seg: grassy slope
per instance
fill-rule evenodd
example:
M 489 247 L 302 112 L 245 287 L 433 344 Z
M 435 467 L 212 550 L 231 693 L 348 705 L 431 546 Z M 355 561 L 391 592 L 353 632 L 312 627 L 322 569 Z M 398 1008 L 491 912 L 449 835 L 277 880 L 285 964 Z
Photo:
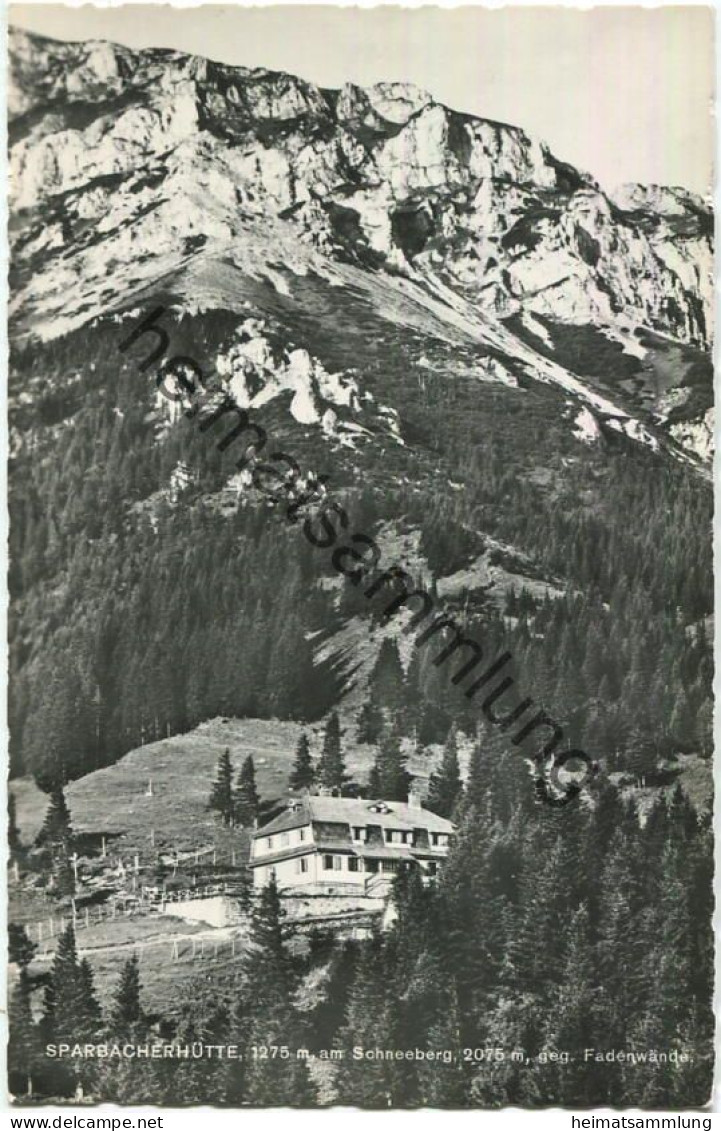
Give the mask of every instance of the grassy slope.
M 206 806 L 218 758 L 227 745 L 237 770 L 246 756 L 252 754 L 255 763 L 258 787 L 263 803 L 282 801 L 288 794 L 288 777 L 301 728 L 300 724 L 274 720 L 214 720 L 201 725 L 193 731 L 142 747 L 124 756 L 118 763 L 88 775 L 67 786 L 67 797 L 75 832 L 111 834 L 110 850 L 126 857 L 137 851 L 145 861 L 154 858 L 156 850 L 189 850 L 213 844 L 218 848 L 219 862 L 228 859 L 233 848 L 240 857 L 247 849 L 247 831 L 223 829 Z M 10 783 L 16 799 L 18 824 L 23 842 L 30 844 L 40 828 L 47 805 L 47 797 L 27 778 Z M 350 726 L 343 739 L 348 774 L 363 782 L 375 756 L 371 748 L 355 741 L 354 729 Z M 322 739 L 322 725 L 308 729 L 313 755 L 319 755 Z M 411 761 L 410 770 L 420 776 L 428 775 L 432 763 Z M 145 796 L 148 783 L 152 777 L 154 796 Z M 150 845 L 150 829 L 155 828 L 155 850 Z
M 243 950 L 242 943 L 237 943 L 233 954 L 229 930 L 209 929 L 203 925 L 168 916 L 156 915 L 145 919 L 117 920 L 78 932 L 77 943 L 80 956 L 88 959 L 93 970 L 96 991 L 102 1006 L 107 1007 L 113 999 L 124 963 L 135 953 L 139 957 L 143 1006 L 146 1010 L 170 1013 L 184 1001 L 197 999 L 210 984 L 233 977 Z M 30 973 L 35 982 L 34 1005 L 39 1013 L 42 1007 L 43 977 L 49 970 L 52 962 L 53 941 L 45 944 L 31 965 Z M 172 956 L 177 942 L 177 958 Z M 201 939 L 203 943 L 202 957 L 200 950 Z

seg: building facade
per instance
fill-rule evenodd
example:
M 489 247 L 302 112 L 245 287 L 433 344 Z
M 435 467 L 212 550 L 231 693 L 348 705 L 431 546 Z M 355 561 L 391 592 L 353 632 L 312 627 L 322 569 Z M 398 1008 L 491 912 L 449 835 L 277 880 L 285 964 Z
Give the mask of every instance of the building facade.
M 374 876 L 390 878 L 404 864 L 420 868 L 424 875 L 432 877 L 448 853 L 454 830 L 452 823 L 422 807 L 419 798 L 411 794 L 407 803 L 316 795 L 304 795 L 289 802 L 286 810 L 254 833 L 251 845 L 250 863 L 255 887 L 265 886 L 273 877 L 280 889 L 314 886 L 353 891 L 364 891 Z

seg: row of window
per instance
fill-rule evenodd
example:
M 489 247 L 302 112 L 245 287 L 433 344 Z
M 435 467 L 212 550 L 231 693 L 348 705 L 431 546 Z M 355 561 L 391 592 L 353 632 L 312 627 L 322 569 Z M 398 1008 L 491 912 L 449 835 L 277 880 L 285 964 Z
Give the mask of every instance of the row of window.
M 257 845 L 258 849 L 264 851 L 270 851 L 274 849 L 281 849 L 297 843 L 302 843 L 309 839 L 308 834 L 309 830 L 306 828 L 300 828 L 271 836 L 265 837 L 262 842 Z
M 325 854 L 323 858 L 323 870 L 327 872 L 339 872 L 344 870 L 343 861 L 347 859 L 347 870 L 352 873 L 367 872 L 374 875 L 380 872 L 386 874 L 396 874 L 401 862 L 396 860 L 363 859 L 355 857 L 346 857 L 339 855 Z M 301 857 L 295 861 L 295 872 L 300 875 L 307 874 L 310 870 L 310 857 Z M 437 875 L 437 864 L 433 861 L 428 861 L 423 868 L 428 875 Z M 267 879 L 276 878 L 276 871 L 275 867 L 268 867 L 266 874 Z
M 305 828 L 299 828 L 264 838 L 262 844 L 262 851 L 271 851 L 275 848 L 282 849 L 297 843 L 302 843 L 309 839 L 309 830 Z M 385 843 L 415 846 L 415 839 L 413 831 L 386 829 L 385 834 Z M 431 832 L 429 836 L 432 847 L 447 847 L 449 837 L 445 834 Z M 352 837 L 355 842 L 367 843 L 367 829 L 363 827 L 352 827 Z
M 385 873 L 397 873 L 401 861 L 395 860 L 380 860 L 369 858 L 345 857 L 341 855 L 325 854 L 323 858 L 323 871 L 341 871 L 344 867 L 343 861 L 347 860 L 347 871 L 352 872 L 364 872 L 375 873 L 379 871 Z M 435 875 L 437 868 L 436 863 L 431 861 L 427 864 L 426 869 L 430 874 Z M 300 870 L 307 871 L 307 867 Z
M 385 829 L 385 844 L 398 844 L 414 846 L 417 842 L 413 830 L 405 830 Z M 431 844 L 435 847 L 444 847 L 448 845 L 448 838 L 447 834 L 433 832 L 429 834 Z M 355 842 L 367 843 L 367 829 L 363 827 L 352 827 L 352 837 Z

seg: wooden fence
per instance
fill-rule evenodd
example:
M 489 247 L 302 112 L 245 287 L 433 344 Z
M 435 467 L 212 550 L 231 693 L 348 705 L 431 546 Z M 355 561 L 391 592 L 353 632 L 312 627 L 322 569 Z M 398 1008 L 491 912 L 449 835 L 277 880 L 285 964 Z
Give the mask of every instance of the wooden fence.
M 72 921 L 76 932 L 113 920 L 143 916 L 153 913 L 163 913 L 175 903 L 197 900 L 219 895 L 237 896 L 239 892 L 238 886 L 231 883 L 217 883 L 194 888 L 153 894 L 144 891 L 138 896 L 120 894 L 111 898 L 107 903 L 77 908 L 61 914 L 49 915 L 46 919 L 24 924 L 26 932 L 31 940 L 39 944 L 46 940 L 60 935 Z

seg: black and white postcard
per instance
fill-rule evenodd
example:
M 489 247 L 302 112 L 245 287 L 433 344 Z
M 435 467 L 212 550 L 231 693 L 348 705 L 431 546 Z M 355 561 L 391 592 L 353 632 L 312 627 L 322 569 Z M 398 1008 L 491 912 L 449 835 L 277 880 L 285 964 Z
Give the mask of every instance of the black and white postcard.
M 709 8 L 401 8 L 25 5 L 9 10 L 9 559 L 8 1012 L 7 1094 L 12 1105 L 254 1108 L 617 1109 L 697 1113 L 681 1126 L 706 1128 L 713 1081 L 713 214 L 713 13 Z

